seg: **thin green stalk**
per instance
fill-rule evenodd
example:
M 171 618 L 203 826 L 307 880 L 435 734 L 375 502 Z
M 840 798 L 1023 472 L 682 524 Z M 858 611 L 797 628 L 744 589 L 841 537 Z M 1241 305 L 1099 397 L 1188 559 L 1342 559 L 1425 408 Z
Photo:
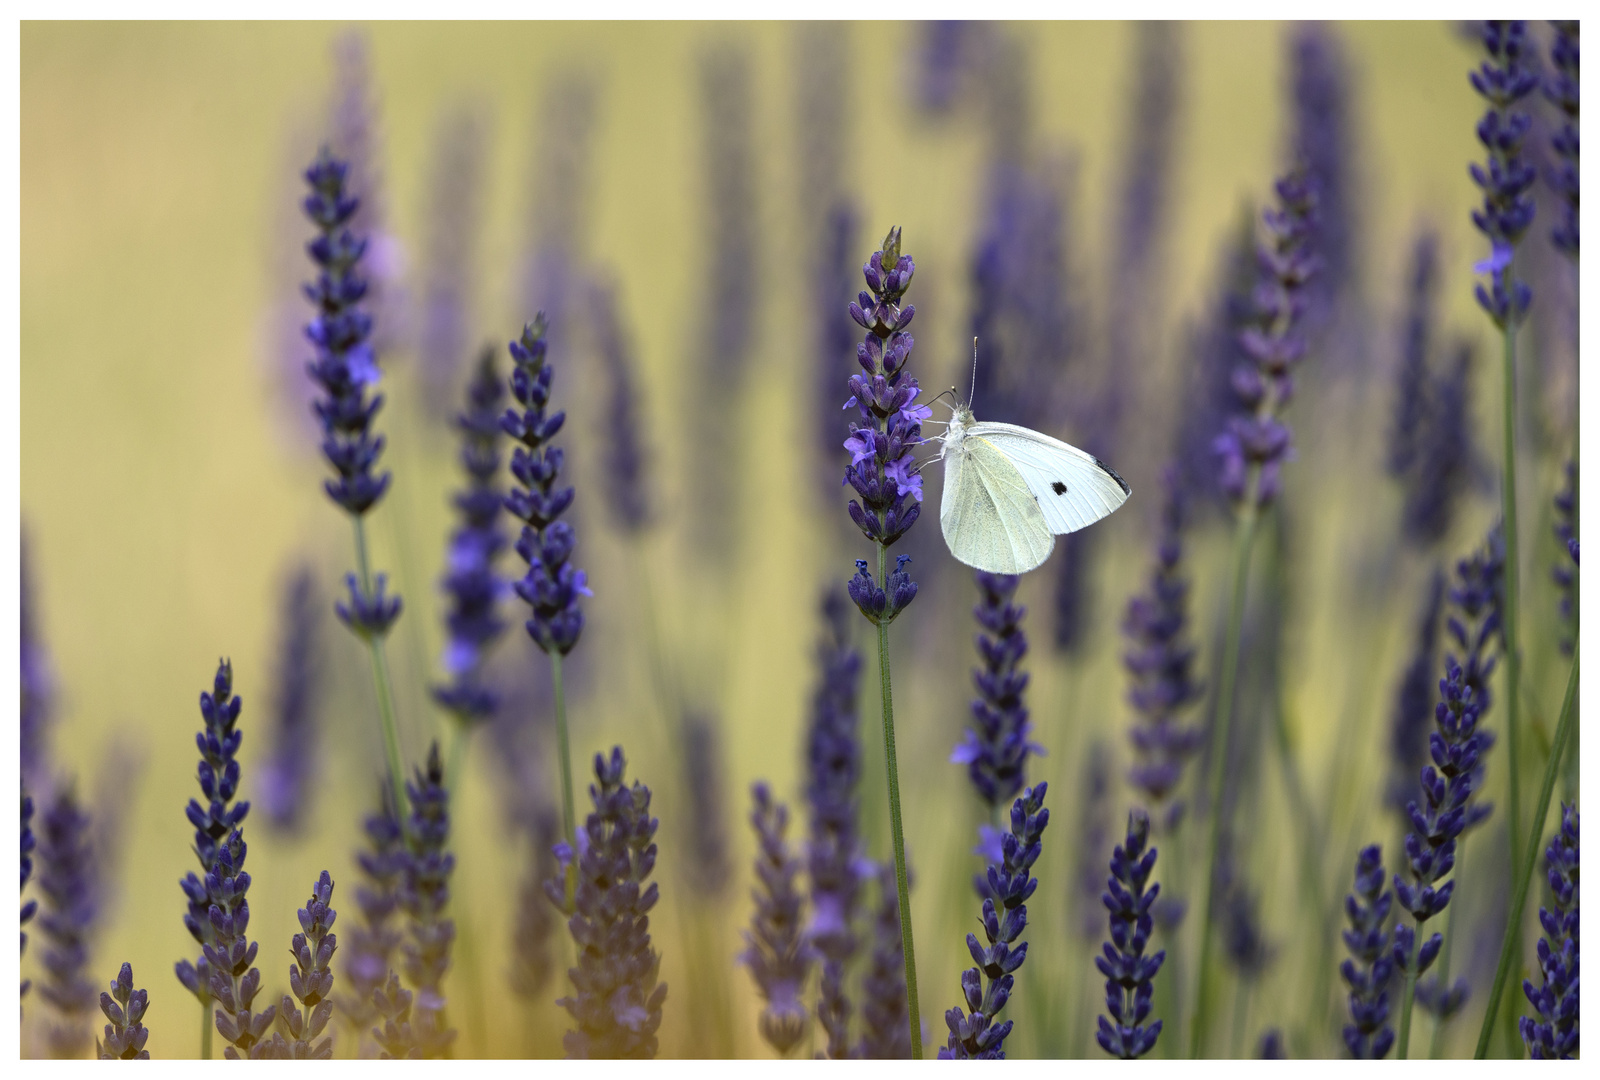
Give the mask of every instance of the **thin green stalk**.
M 1450 905 L 1448 912 L 1442 947 L 1437 963 L 1436 985 L 1439 990 L 1436 1008 L 1443 1002 L 1448 993 L 1452 946 L 1455 938 L 1456 923 L 1461 904 L 1457 902 Z M 1432 1013 L 1433 1021 L 1428 1055 L 1429 1059 L 1438 1059 L 1446 1018 L 1441 1010 Z M 1453 875 L 1453 880 L 1462 882 L 1462 870 L 1466 837 L 1462 836 L 1458 840 Z
M 1519 950 L 1523 918 L 1539 845 L 1561 759 L 1572 732 L 1578 676 L 1578 643 L 1575 636 L 1572 662 L 1561 713 L 1550 754 L 1547 761 L 1532 822 L 1532 830 L 1523 854 L 1523 861 L 1517 869 L 1512 905 L 1487 1006 L 1474 1055 L 1476 1059 L 1484 1059 L 1514 955 Z
M 1321 860 L 1324 850 L 1324 842 L 1308 800 L 1290 749 L 1284 708 L 1281 699 L 1274 709 L 1275 742 L 1284 784 L 1292 810 L 1302 833 L 1300 840 L 1300 884 L 1304 900 L 1310 904 L 1321 926 L 1334 926 L 1338 914 L 1331 912 L 1323 891 Z M 1332 981 L 1333 935 L 1323 933 L 1319 949 L 1315 979 L 1311 988 L 1311 1023 L 1313 1030 L 1319 1030 L 1328 1013 L 1328 996 Z
M 558 650 L 548 653 L 551 664 L 555 703 L 559 759 L 562 787 L 563 836 L 575 852 L 575 818 L 572 774 L 563 676 L 562 657 Z M 572 881 L 569 873 L 569 895 Z
M 880 622 L 877 626 L 878 650 L 889 805 L 907 991 L 908 1019 L 913 1059 L 919 1060 L 923 1057 L 913 935 L 910 911 L 894 727 L 887 623 Z M 879 544 L 878 553 L 879 585 L 887 589 L 887 547 Z
M 1196 983 L 1195 1003 L 1190 1032 L 1190 1058 L 1200 1058 L 1210 1003 L 1207 986 L 1212 938 L 1212 910 L 1223 821 L 1221 804 L 1229 730 L 1231 726 L 1250 553 L 1258 518 L 1256 499 L 1258 469 L 1253 469 L 1236 529 L 1232 591 L 1209 748 L 1211 765 L 1208 787 L 1208 808 L 1211 818 L 1209 833 L 1206 881 L 1199 929 L 1201 943 Z
M 1416 957 L 1423 944 L 1422 923 L 1416 923 L 1414 948 L 1405 966 L 1403 990 L 1400 1006 L 1400 1018 L 1396 1049 L 1396 1060 L 1407 1060 L 1408 1053 L 1414 993 L 1417 979 L 1416 964 Z
M 212 1050 L 213 1022 L 210 997 L 200 1000 L 201 1031 L 200 1060 L 212 1060 Z
M 407 804 L 391 684 L 382 638 L 369 635 L 366 640 L 370 654 L 379 709 L 379 717 L 397 815 L 402 824 L 405 820 Z M 364 596 L 371 596 L 371 577 L 363 516 L 352 514 L 360 585 Z
M 1518 729 L 1520 660 L 1519 615 L 1519 557 L 1516 490 L 1515 426 L 1516 388 L 1515 382 L 1516 332 L 1514 319 L 1508 316 L 1504 333 L 1504 418 L 1503 509 L 1506 558 L 1503 630 L 1507 663 L 1507 751 L 1509 775 L 1508 821 L 1511 867 L 1514 872 L 1521 862 L 1519 857 L 1520 821 Z

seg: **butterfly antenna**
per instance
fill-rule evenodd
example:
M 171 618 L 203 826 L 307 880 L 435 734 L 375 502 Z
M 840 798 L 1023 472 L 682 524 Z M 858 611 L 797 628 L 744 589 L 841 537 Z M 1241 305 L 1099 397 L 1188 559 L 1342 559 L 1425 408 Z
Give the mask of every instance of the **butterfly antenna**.
M 977 350 L 978 340 L 975 335 L 973 347 L 973 362 L 971 378 L 971 386 L 969 390 L 969 396 L 967 404 L 969 409 L 972 407 L 975 390 L 977 359 Z

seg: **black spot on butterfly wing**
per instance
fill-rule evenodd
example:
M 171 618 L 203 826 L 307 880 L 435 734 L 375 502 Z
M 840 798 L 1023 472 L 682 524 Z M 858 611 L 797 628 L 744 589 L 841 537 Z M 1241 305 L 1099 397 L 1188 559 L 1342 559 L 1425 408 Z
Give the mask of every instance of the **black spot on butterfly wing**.
M 1062 482 L 1058 480 L 1052 483 L 1051 487 L 1055 494 L 1062 495 L 1066 493 L 1068 487 Z
M 1125 496 L 1131 495 L 1131 488 L 1122 477 L 1102 460 L 1095 458 L 1095 464 L 1103 471 L 1107 474 L 1119 485 Z

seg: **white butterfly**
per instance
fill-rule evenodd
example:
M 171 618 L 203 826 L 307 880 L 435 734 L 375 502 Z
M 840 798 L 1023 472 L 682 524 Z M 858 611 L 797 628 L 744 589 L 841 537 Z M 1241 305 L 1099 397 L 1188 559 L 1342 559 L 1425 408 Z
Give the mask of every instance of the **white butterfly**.
M 940 458 L 946 465 L 940 516 L 941 528 L 949 550 L 960 562 L 991 573 L 1022 574 L 1043 564 L 1052 551 L 1056 535 L 1073 532 L 1106 517 L 1124 503 L 1131 492 L 1123 478 L 1094 456 L 1036 431 L 1012 424 L 977 422 L 969 406 L 958 404 L 942 440 Z

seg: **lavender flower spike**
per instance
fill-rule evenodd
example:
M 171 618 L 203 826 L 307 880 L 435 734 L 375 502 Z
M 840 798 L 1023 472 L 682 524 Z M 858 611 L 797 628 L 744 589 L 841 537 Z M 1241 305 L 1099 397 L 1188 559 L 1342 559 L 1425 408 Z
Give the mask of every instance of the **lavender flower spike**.
M 93 983 L 87 978 L 90 938 L 98 915 L 94 854 L 90 845 L 90 820 L 80 807 L 71 785 L 60 785 L 43 810 L 38 847 L 38 888 L 43 901 L 37 929 L 44 942 L 39 958 L 43 971 L 39 994 L 53 1007 L 58 1019 L 45 1028 L 45 1043 L 51 1059 L 77 1058 L 86 1050 L 90 1040 L 88 1021 L 96 999 Z
M 486 655 L 505 629 L 496 607 L 509 588 L 495 571 L 495 559 L 508 543 L 499 523 L 503 500 L 495 481 L 500 468 L 500 409 L 505 390 L 495 368 L 493 347 L 482 351 L 467 390 L 466 407 L 456 420 L 463 439 L 459 456 L 468 485 L 452 499 L 460 518 L 449 542 L 446 573 L 440 584 L 451 602 L 446 622 L 448 637 L 442 663 L 450 682 L 433 687 L 434 700 L 461 722 L 469 724 L 489 719 L 498 701 L 482 676 Z
M 25 890 L 33 869 L 32 854 L 37 844 L 31 828 L 31 822 L 34 812 L 33 798 L 23 793 L 20 804 L 20 859 L 21 889 Z M 38 907 L 37 901 L 29 900 L 21 905 L 19 923 L 24 927 L 34 918 Z M 31 985 L 31 980 L 21 980 L 19 998 L 25 997 Z M 26 932 L 21 931 L 20 952 L 25 953 L 28 938 Z
M 1023 697 L 1030 676 L 1016 669 L 1029 645 L 1020 625 L 1027 609 L 1012 602 L 1020 577 L 975 571 L 974 577 L 980 591 L 980 602 L 973 610 L 981 630 L 975 641 L 984 666 L 973 672 L 974 683 L 981 697 L 970 704 L 974 723 L 951 754 L 950 762 L 967 765 L 970 777 L 979 794 L 991 808 L 1001 806 L 1023 787 L 1028 754 L 1043 751 L 1029 740 L 1031 726 Z
M 290 953 L 295 960 L 289 971 L 290 986 L 294 996 L 283 994 L 277 1019 L 278 1029 L 261 1056 L 283 1059 L 332 1059 L 332 1036 L 316 1041 L 331 1019 L 333 1007 L 331 996 L 334 979 L 330 964 L 337 945 L 337 936 L 330 932 L 337 914 L 330 906 L 334 886 L 329 872 L 323 870 L 305 907 L 298 910 L 298 916 L 302 932 L 293 936 Z M 305 1012 L 295 1006 L 296 998 Z
M 1524 980 L 1524 992 L 1536 1014 L 1519 1018 L 1519 1029 L 1532 1059 L 1576 1059 L 1579 1055 L 1579 816 L 1574 808 L 1563 804 L 1561 825 L 1546 850 L 1546 866 L 1553 899 L 1552 908 L 1540 908 L 1540 922 L 1545 934 L 1538 944 L 1538 958 L 1543 984 L 1536 988 L 1530 980 Z
M 150 1053 L 144 1049 L 149 1032 L 140 1022 L 148 1009 L 148 992 L 143 989 L 134 990 L 131 965 L 124 961 L 116 979 L 111 982 L 111 993 L 100 993 L 100 1006 L 108 1021 L 104 1028 L 105 1042 L 96 1041 L 96 1057 L 101 1060 L 150 1060 Z
M 751 789 L 756 808 L 751 816 L 760 850 L 754 866 L 759 886 L 753 893 L 756 905 L 751 928 L 745 932 L 746 947 L 739 960 L 748 967 L 765 1003 L 759 1018 L 760 1034 L 781 1055 L 786 1056 L 805 1036 L 809 1016 L 802 1000 L 813 956 L 801 933 L 804 898 L 796 883 L 800 862 L 790 854 L 786 840 L 788 809 L 773 801 L 769 787 L 759 782 Z
M 1011 807 L 1011 831 L 1001 836 L 1000 858 L 991 860 L 984 888 L 981 921 L 988 945 L 981 945 L 976 935 L 968 934 L 967 945 L 977 966 L 964 971 L 961 982 L 967 1014 L 958 1006 L 945 1013 L 950 1036 L 938 1055 L 942 1059 L 1004 1059 L 1003 1044 L 1014 1022 L 995 1023 L 995 1018 L 1008 1002 L 1016 971 L 1026 959 L 1027 943 L 1015 944 L 1027 925 L 1026 903 L 1039 884 L 1030 872 L 1042 851 L 1041 837 L 1050 817 L 1043 804 L 1048 785 L 1043 783 L 1024 791 Z
M 1123 1059 L 1139 1058 L 1153 1049 L 1163 1026 L 1161 1019 L 1146 1027 L 1153 995 L 1152 980 L 1165 960 L 1165 949 L 1147 957 L 1144 952 L 1154 926 L 1150 911 L 1160 891 L 1159 884 L 1146 888 L 1157 857 L 1156 848 L 1146 849 L 1150 823 L 1144 811 L 1134 810 L 1130 815 L 1125 841 L 1113 849 L 1106 894 L 1101 899 L 1110 913 L 1110 941 L 1103 946 L 1103 956 L 1096 958 L 1096 966 L 1106 977 L 1106 1004 L 1112 1018 L 1100 1017 L 1097 1041 L 1108 1054 Z
M 339 1009 L 356 1032 L 364 1034 L 380 1014 L 374 999 L 391 975 L 391 957 L 400 943 L 401 933 L 390 923 L 398 906 L 396 895 L 399 879 L 406 866 L 402 829 L 395 811 L 392 788 L 386 783 L 379 783 L 379 812 L 366 818 L 364 826 L 368 846 L 355 857 L 364 882 L 355 887 L 358 921 L 354 926 L 347 926 L 343 979 L 349 993 L 339 1000 Z
M 653 456 L 644 433 L 644 405 L 634 352 L 618 309 L 618 287 L 612 282 L 594 282 L 588 287 L 586 305 L 594 343 L 609 381 L 604 424 L 603 465 L 608 481 L 603 492 L 614 526 L 625 535 L 637 536 L 650 526 L 656 514 L 650 495 L 649 470 Z
M 1551 138 L 1551 147 L 1562 162 L 1547 178 L 1549 184 L 1563 200 L 1562 218 L 1550 235 L 1556 247 L 1576 260 L 1579 253 L 1579 66 L 1579 21 L 1553 20 L 1551 24 L 1555 33 L 1550 52 L 1551 65 L 1555 69 L 1546 79 L 1545 94 L 1563 115 L 1561 125 Z
M 444 769 L 436 742 L 431 746 L 425 767 L 417 769 L 414 781 L 408 783 L 408 796 L 412 810 L 405 834 L 407 851 L 397 893 L 398 904 L 410 917 L 410 941 L 403 946 L 405 976 L 415 992 L 411 1023 L 414 1042 L 423 1058 L 442 1058 L 457 1034 L 444 1023 L 445 1000 L 441 987 L 456 934 L 454 921 L 443 916 L 449 904 L 449 881 L 456 859 L 446 848 L 449 837 L 449 792 L 443 787 Z
M 1473 224 L 1491 240 L 1491 255 L 1474 269 L 1490 275 L 1489 289 L 1480 284 L 1474 288 L 1478 302 L 1500 329 L 1521 322 L 1532 298 L 1528 287 L 1514 278 L 1512 264 L 1515 247 L 1534 219 L 1535 207 L 1530 191 L 1537 174 L 1524 155 L 1522 143 L 1533 123 L 1529 114 L 1516 106 L 1540 84 L 1530 62 L 1526 23 L 1520 20 L 1486 20 L 1482 25 L 1482 42 L 1488 58 L 1469 77 L 1474 88 L 1490 105 L 1477 127 L 1478 137 L 1488 153 L 1486 164 L 1472 163 L 1469 173 L 1485 197 L 1481 208 L 1472 212 Z
M 1560 558 L 1551 571 L 1552 580 L 1560 591 L 1559 610 L 1563 625 L 1563 635 L 1559 643 L 1563 655 L 1572 656 L 1578 609 L 1577 586 L 1577 460 L 1569 460 L 1565 467 L 1566 484 L 1554 499 L 1556 521 L 1553 530 L 1561 549 L 1571 561 L 1570 567 L 1566 558 Z
M 564 1036 L 568 1058 L 654 1058 L 666 989 L 658 980 L 659 958 L 650 941 L 648 913 L 660 899 L 657 884 L 644 885 L 655 865 L 657 849 L 653 841 L 659 822 L 649 814 L 651 791 L 639 782 L 624 787 L 625 762 L 621 747 L 614 747 L 609 758 L 597 753 L 594 762 L 597 783 L 589 787 L 595 811 L 588 816 L 578 844 L 575 912 L 568 925 L 578 952 L 576 966 L 569 971 L 574 993 L 556 1002 L 569 1012 L 576 1026 Z M 546 893 L 559 908 L 565 901 L 562 876 L 547 882 Z M 563 855 L 570 860 L 574 854 L 563 846 Z
M 876 866 L 879 900 L 874 921 L 874 945 L 861 984 L 862 1036 L 855 1055 L 862 1059 L 889 1060 L 907 1059 L 912 1056 L 902 932 L 894 865 L 886 862 Z
M 1349 1003 L 1352 1022 L 1344 1027 L 1343 1036 L 1352 1058 L 1378 1060 L 1386 1056 L 1393 1044 L 1394 1032 L 1387 1024 L 1389 999 L 1387 990 L 1393 971 L 1387 922 L 1393 894 L 1384 890 L 1385 876 L 1380 847 L 1373 845 L 1361 850 L 1355 868 L 1355 891 L 1347 897 L 1345 909 L 1351 927 L 1343 932 L 1343 940 L 1352 957 L 1341 964 L 1340 973 L 1350 988 Z
M 317 746 L 322 676 L 320 665 L 320 604 L 310 566 L 298 566 L 285 591 L 279 626 L 278 666 L 275 673 L 276 698 L 273 704 L 273 745 L 261 767 L 260 800 L 272 827 L 291 834 L 302 827 L 316 790 L 316 768 L 320 757 Z

